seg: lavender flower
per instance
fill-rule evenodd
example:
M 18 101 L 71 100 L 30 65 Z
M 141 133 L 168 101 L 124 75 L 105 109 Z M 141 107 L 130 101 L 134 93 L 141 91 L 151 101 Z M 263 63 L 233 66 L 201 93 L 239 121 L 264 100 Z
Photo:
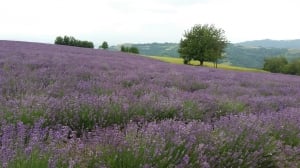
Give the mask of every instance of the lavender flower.
M 37 155 L 47 161 L 48 167 L 187 167 L 299 167 L 300 145 L 300 78 L 296 76 L 264 73 L 237 72 L 215 69 L 168 64 L 144 57 L 124 53 L 46 44 L 0 41 L 0 165 L 7 168 L 15 163 L 26 165 L 25 158 L 33 160 Z

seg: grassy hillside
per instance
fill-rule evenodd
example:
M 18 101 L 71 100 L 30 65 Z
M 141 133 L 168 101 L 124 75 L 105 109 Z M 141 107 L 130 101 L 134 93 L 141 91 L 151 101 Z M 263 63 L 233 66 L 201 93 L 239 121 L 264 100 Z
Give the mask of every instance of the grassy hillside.
M 259 69 L 249 68 L 233 66 L 225 64 L 218 64 L 218 68 L 228 70 L 244 71 L 253 72 L 267 72 Z M 177 64 L 183 64 L 183 62 L 182 58 L 167 57 L 157 56 L 149 56 L 152 58 L 160 60 L 166 62 Z M 204 67 L 210 67 L 210 68 L 214 67 L 213 63 L 209 62 L 204 62 Z M 199 65 L 199 61 L 191 61 L 191 64 L 194 65 Z
M 225 50 L 226 58 L 219 61 L 229 65 L 241 67 L 253 68 L 260 69 L 263 67 L 265 57 L 280 56 L 278 55 L 285 56 L 288 60 L 292 60 L 300 57 L 300 49 L 277 48 L 273 47 L 272 48 L 247 46 L 240 45 L 234 44 L 230 44 Z M 148 44 L 126 44 L 131 45 L 136 47 L 140 50 L 140 54 L 144 55 L 153 56 L 159 56 L 174 57 L 178 59 L 179 55 L 177 51 L 178 49 L 178 43 L 150 43 Z M 118 46 L 110 48 L 113 50 L 118 50 Z
M 0 42 L 0 167 L 14 168 L 19 167 L 95 167 L 122 168 L 149 167 L 153 168 L 176 167 L 190 168 L 197 167 L 299 167 L 300 153 L 300 77 L 278 74 L 229 71 L 204 67 L 171 64 L 149 58 L 126 53 L 44 44 L 6 41 Z

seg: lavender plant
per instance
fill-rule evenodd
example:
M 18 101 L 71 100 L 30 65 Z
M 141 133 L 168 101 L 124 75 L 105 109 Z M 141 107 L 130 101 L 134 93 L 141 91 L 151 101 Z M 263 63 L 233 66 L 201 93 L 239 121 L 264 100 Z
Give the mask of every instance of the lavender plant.
M 299 167 L 300 153 L 300 77 L 294 76 L 265 73 L 235 72 L 208 68 L 169 64 L 139 56 L 126 53 L 33 43 L 0 41 L 0 167 L 166 167 Z

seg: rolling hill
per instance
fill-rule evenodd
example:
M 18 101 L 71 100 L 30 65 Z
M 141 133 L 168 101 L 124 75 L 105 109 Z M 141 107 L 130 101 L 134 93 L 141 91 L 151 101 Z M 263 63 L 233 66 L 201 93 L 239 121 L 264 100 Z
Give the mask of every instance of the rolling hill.
M 230 65 L 251 68 L 263 68 L 264 59 L 267 57 L 278 56 L 283 56 L 290 60 L 300 58 L 300 49 L 296 48 L 298 44 L 298 40 L 287 41 L 260 40 L 262 41 L 256 41 L 234 44 L 230 44 L 225 50 L 225 58 L 219 62 L 224 63 Z M 142 55 L 155 56 L 179 57 L 178 50 L 178 43 L 149 43 L 145 44 L 125 44 L 131 47 L 131 45 L 137 47 Z M 113 46 L 109 49 L 114 50 L 119 50 L 120 46 Z
M 0 167 L 9 168 L 83 167 L 128 168 L 145 167 L 157 168 L 174 167 L 182 168 L 199 167 L 299 167 L 300 153 L 300 78 L 290 75 L 233 71 L 195 66 L 188 66 L 168 63 L 133 54 L 103 50 L 46 44 L 9 41 L 0 41 Z
M 261 40 L 247 41 L 235 44 L 240 45 L 248 47 L 257 47 L 274 48 L 283 48 L 296 49 L 300 49 L 300 39 L 290 40 L 276 40 L 264 39 L 266 40 Z
M 158 43 L 154 42 L 156 43 L 149 43 L 133 44 L 127 43 L 129 44 L 122 44 L 125 46 L 133 46 L 138 48 L 140 53 L 140 54 L 144 55 L 153 56 L 160 56 L 175 57 L 179 57 L 179 55 L 177 51 L 178 49 L 178 43 Z M 121 47 L 121 45 L 116 45 L 118 46 L 112 46 L 108 49 L 115 51 L 119 51 Z

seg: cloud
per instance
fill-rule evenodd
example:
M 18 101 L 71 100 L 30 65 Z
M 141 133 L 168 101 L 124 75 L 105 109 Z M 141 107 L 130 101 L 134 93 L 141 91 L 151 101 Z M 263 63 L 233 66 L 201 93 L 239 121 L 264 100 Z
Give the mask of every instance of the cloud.
M 300 26 L 297 22 L 300 13 L 298 9 L 299 3 L 297 0 L 267 0 L 263 1 L 259 0 L 192 0 L 153 0 L 149 1 L 133 0 L 88 0 L 84 1 L 78 0 L 29 0 L 25 1 L 13 0 L 6 0 L 1 3 L 0 10 L 0 20 L 1 26 L 0 33 L 0 37 L 6 37 L 13 36 L 17 38 L 32 37 L 38 37 L 49 38 L 51 42 L 58 35 L 71 35 L 80 38 L 89 39 L 97 41 L 107 40 L 115 43 L 130 42 L 145 42 L 160 41 L 177 42 L 181 37 L 183 32 L 196 24 L 214 24 L 218 27 L 222 28 L 226 31 L 226 35 L 230 41 L 238 41 L 265 38 L 300 38 L 299 30 Z
M 156 3 L 169 4 L 179 6 L 188 6 L 198 3 L 205 3 L 209 1 L 207 0 L 151 0 L 154 1 Z

